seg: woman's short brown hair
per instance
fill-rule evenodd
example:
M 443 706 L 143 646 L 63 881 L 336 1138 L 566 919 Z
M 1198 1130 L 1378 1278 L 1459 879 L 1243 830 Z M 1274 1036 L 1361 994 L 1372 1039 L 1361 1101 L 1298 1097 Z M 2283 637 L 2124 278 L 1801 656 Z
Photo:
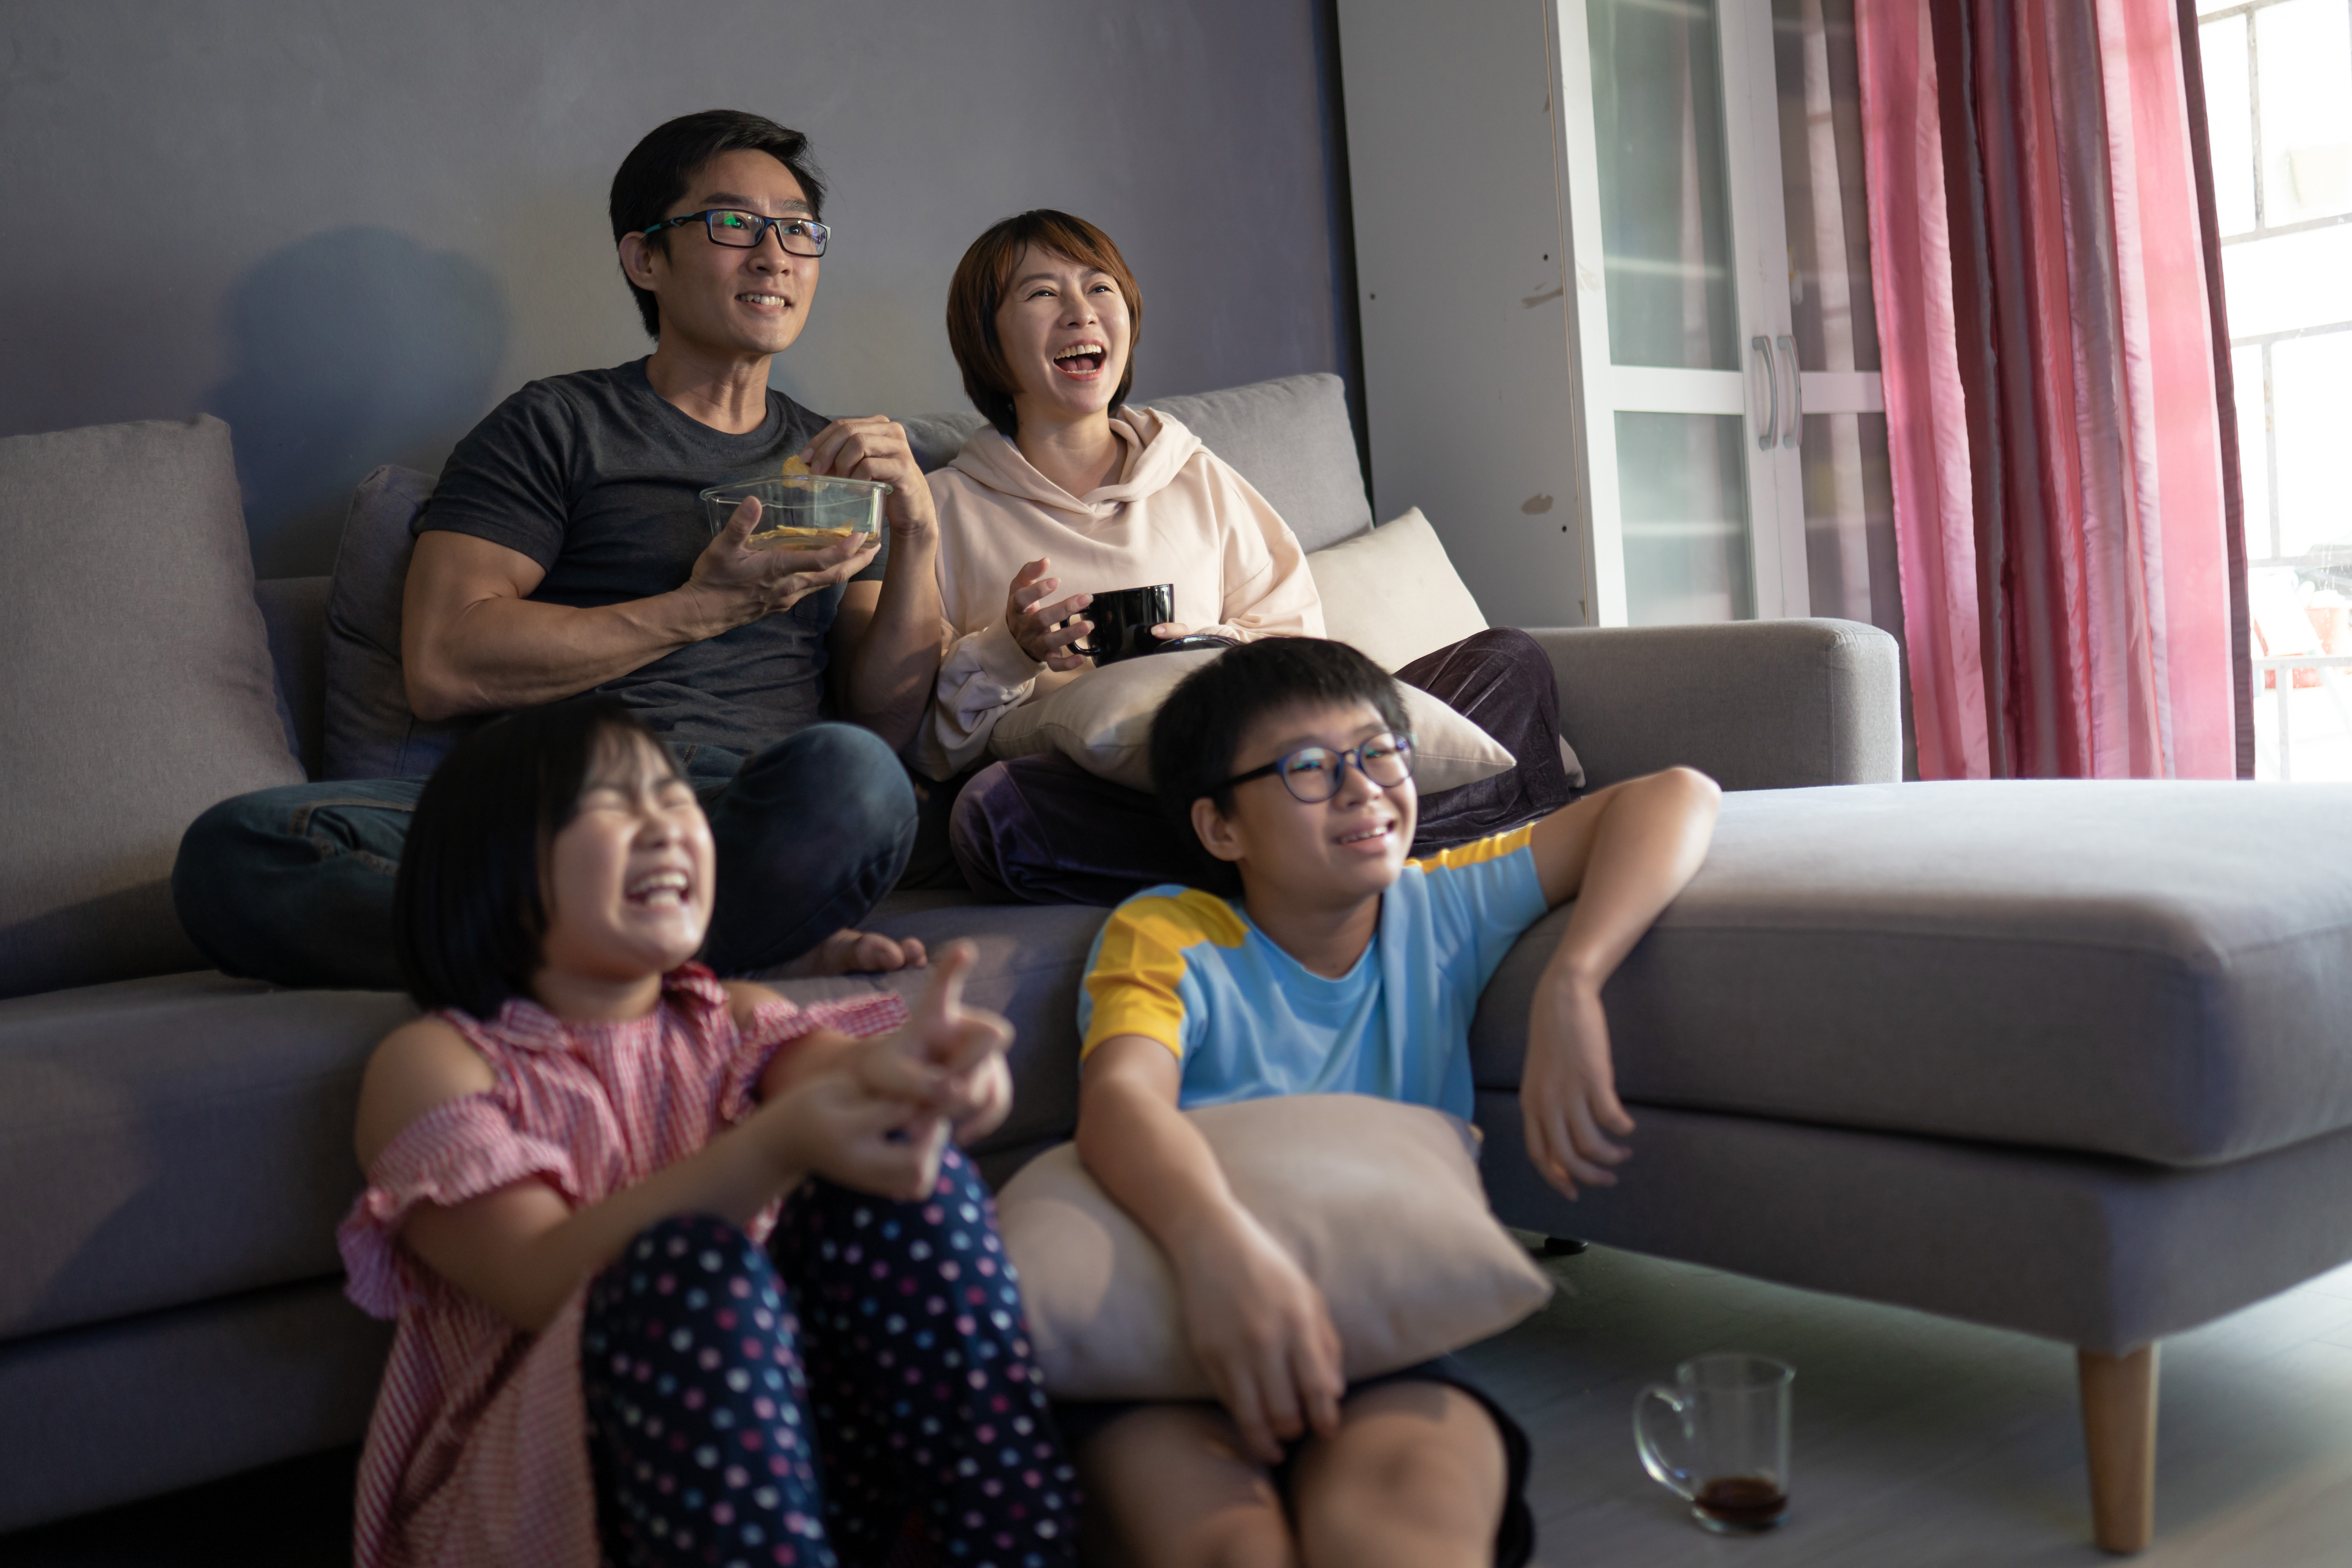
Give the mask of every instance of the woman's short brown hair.
M 1015 383 L 1003 353 L 995 320 L 1019 258 L 1032 247 L 1048 250 L 1108 275 L 1120 289 L 1128 308 L 1129 329 L 1127 363 L 1110 405 L 1115 410 L 1124 405 L 1133 384 L 1135 345 L 1139 338 L 1141 306 L 1139 286 L 1112 239 L 1083 218 L 1052 209 L 1034 209 L 1000 221 L 977 238 L 963 256 L 951 282 L 945 323 L 970 401 L 1009 440 L 1016 435 Z

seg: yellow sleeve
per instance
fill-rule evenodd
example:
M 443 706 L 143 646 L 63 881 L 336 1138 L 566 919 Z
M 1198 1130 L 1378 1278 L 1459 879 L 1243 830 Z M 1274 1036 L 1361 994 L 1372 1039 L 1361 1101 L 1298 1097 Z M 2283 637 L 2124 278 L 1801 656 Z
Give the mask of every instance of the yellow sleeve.
M 1409 862 L 1426 872 L 1464 868 L 1504 858 L 1528 845 L 1531 840 L 1533 823 L 1506 833 L 1488 837 L 1443 851 L 1435 856 Z
M 1160 1042 L 1181 1060 L 1184 1054 L 1185 1005 L 1181 989 L 1186 972 L 1186 951 L 1205 942 L 1227 948 L 1240 947 L 1247 929 L 1229 905 L 1214 895 L 1194 889 L 1173 896 L 1150 895 L 1130 900 L 1116 910 L 1103 931 L 1094 965 L 1084 984 L 1089 1010 L 1080 1055 L 1082 1062 L 1103 1040 L 1133 1034 Z

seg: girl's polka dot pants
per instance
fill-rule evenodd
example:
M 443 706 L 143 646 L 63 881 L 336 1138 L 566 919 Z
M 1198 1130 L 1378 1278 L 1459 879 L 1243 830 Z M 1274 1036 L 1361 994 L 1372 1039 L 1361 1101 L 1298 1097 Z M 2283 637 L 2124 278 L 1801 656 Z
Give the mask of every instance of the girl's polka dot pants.
M 948 1150 L 933 1193 L 921 1203 L 897 1204 L 813 1179 L 793 1199 L 771 1243 L 775 1262 L 737 1227 L 709 1215 L 670 1219 L 644 1232 L 589 1289 L 583 1336 L 583 1377 L 607 1560 L 625 1568 L 686 1563 L 826 1568 L 932 1558 L 953 1568 L 1057 1568 L 1076 1563 L 1076 1497 L 1073 1474 L 1053 1426 L 988 1192 L 959 1151 Z

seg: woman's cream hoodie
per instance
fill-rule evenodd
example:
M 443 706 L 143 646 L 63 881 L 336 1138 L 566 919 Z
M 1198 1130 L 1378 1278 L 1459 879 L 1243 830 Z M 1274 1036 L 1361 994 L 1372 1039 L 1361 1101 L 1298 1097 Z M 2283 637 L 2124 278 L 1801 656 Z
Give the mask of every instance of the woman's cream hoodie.
M 1083 674 L 1055 674 L 1020 650 L 1005 621 L 1012 580 L 1025 563 L 1048 556 L 1059 596 L 1173 583 L 1175 620 L 1189 629 L 1245 640 L 1270 635 L 1325 636 L 1319 599 L 1299 544 L 1286 523 L 1254 489 L 1178 422 L 1150 410 L 1121 409 L 1110 422 L 1126 452 L 1118 481 L 1076 499 L 1048 479 L 996 430 L 983 427 L 950 465 L 929 477 L 940 524 L 939 579 L 949 638 L 932 710 L 915 745 L 914 762 L 928 775 L 944 780 L 983 758 L 991 729 L 1013 707 Z

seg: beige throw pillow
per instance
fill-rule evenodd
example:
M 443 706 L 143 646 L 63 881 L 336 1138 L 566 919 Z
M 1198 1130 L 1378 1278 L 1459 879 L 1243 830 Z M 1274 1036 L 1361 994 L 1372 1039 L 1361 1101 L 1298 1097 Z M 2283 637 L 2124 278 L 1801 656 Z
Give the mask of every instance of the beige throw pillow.
M 1476 1170 L 1473 1131 L 1441 1111 L 1366 1096 L 1286 1095 L 1186 1112 L 1210 1143 L 1236 1196 L 1320 1289 L 1345 1349 L 1345 1374 L 1353 1381 L 1411 1365 L 1504 1331 L 1543 1305 L 1554 1287 L 1489 1212 Z M 1068 1143 L 1038 1156 L 1008 1183 L 998 1198 L 999 1229 L 1019 1274 L 1032 1336 L 1049 1394 L 1067 1399 L 1200 1399 L 1214 1394 L 1187 1340 L 1173 1274 L 1160 1248 L 1091 1178 Z
M 996 723 L 988 742 L 992 756 L 1006 758 L 1058 751 L 1097 775 L 1142 791 L 1152 788 L 1148 761 L 1150 724 L 1166 698 L 1184 677 L 1225 650 L 1203 649 L 1130 658 L 1087 672 L 1043 699 L 1015 709 Z M 1403 690 L 1415 742 L 1415 784 L 1420 795 L 1430 795 L 1497 774 L 1515 765 L 1514 756 L 1482 730 L 1433 696 L 1407 686 Z
M 1352 645 L 1391 671 L 1487 628 L 1488 624 L 1475 599 L 1455 573 L 1433 528 L 1416 508 L 1381 527 L 1307 556 L 1318 593 L 1329 637 Z
M 289 736 L 255 580 L 228 426 L 207 416 L 185 421 L 130 423 L 0 438 L 0 998 L 208 967 L 178 922 L 169 883 L 183 834 L 202 812 L 231 795 L 304 781 Z

